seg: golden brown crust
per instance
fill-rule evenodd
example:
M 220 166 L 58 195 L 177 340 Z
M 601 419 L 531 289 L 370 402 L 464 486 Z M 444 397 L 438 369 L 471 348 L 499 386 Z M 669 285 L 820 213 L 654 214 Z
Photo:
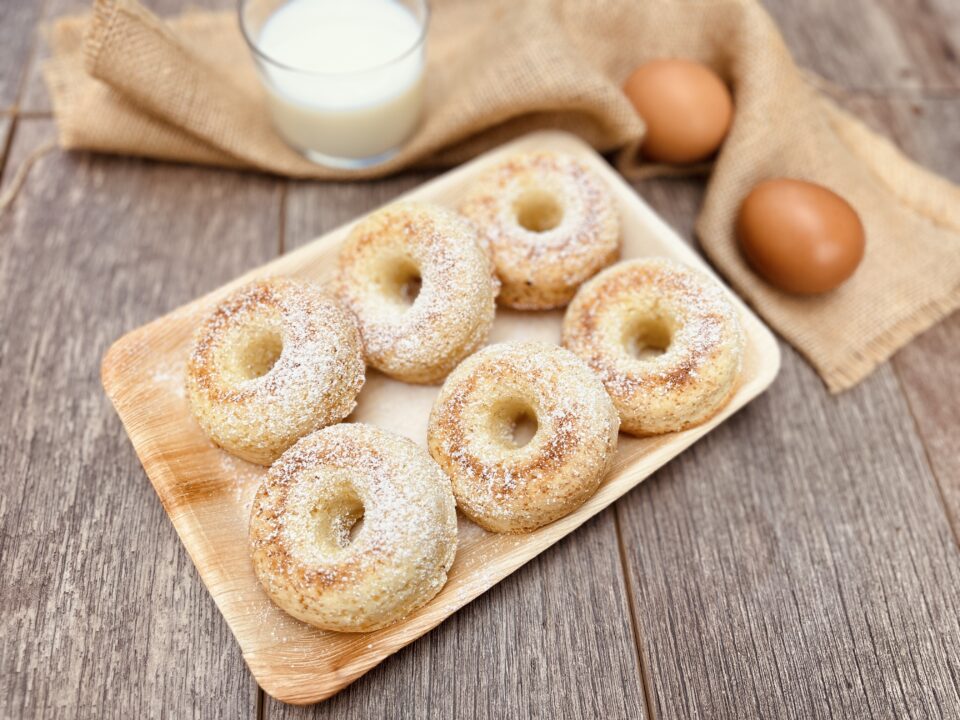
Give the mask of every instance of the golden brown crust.
M 706 422 L 722 409 L 735 391 L 741 368 L 744 338 L 737 313 L 722 287 L 711 278 L 665 258 L 648 258 L 623 262 L 604 271 L 583 286 L 570 305 L 564 319 L 562 344 L 583 359 L 599 376 L 618 409 L 623 431 L 639 436 L 678 431 Z M 642 335 L 644 357 L 638 357 L 629 347 Z
M 314 433 L 294 445 L 271 468 L 255 498 L 250 520 L 250 542 L 255 571 L 264 588 L 276 604 L 296 618 L 323 629 L 352 632 L 376 630 L 401 618 L 428 602 L 444 585 L 456 551 L 457 529 L 455 506 L 448 480 L 433 460 L 410 440 L 365 424 L 340 424 Z M 361 517 L 363 525 L 351 535 L 350 530 Z
M 519 309 L 548 309 L 566 305 L 582 282 L 618 258 L 620 243 L 620 225 L 615 206 L 601 178 L 573 157 L 562 153 L 536 152 L 513 156 L 486 172 L 470 191 L 461 205 L 461 212 L 476 224 L 482 241 L 489 247 L 502 287 L 499 299 L 502 305 Z
M 580 506 L 595 492 L 616 449 L 618 420 L 615 408 L 596 377 L 572 354 L 552 344 L 530 342 L 493 345 L 468 358 L 449 376 L 431 412 L 428 434 L 429 451 L 451 478 L 458 506 L 467 516 L 485 528 L 498 532 L 527 532 L 562 517 Z M 526 414 L 534 417 L 538 429 L 531 440 L 519 448 L 511 440 L 512 429 L 519 417 Z
M 300 437 L 326 425 L 340 421 L 352 411 L 365 378 L 359 332 L 353 316 L 310 284 L 276 278 L 254 282 L 231 294 L 216 307 L 199 328 L 187 368 L 186 391 L 194 414 L 206 434 L 220 447 L 253 463 L 269 464 Z
M 415 383 L 433 383 L 441 381 L 457 363 L 484 343 L 494 320 L 497 284 L 472 226 L 456 214 L 441 207 L 424 204 L 402 203 L 387 207 L 360 222 L 350 234 L 339 255 L 336 294 L 358 318 L 368 363 L 399 380 Z M 408 283 L 419 278 L 421 286 L 412 304 L 404 293 Z

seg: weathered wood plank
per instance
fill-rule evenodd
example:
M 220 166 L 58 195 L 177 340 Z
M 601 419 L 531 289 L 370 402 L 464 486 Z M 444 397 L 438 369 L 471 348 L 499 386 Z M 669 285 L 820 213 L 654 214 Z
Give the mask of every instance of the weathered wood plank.
M 639 666 L 624 585 L 614 517 L 608 510 L 548 551 L 334 698 L 313 708 L 294 708 L 266 699 L 265 716 L 271 719 L 304 717 L 479 718 L 523 717 L 539 714 L 545 717 L 593 718 L 605 713 L 612 717 L 645 717 L 645 709 Z M 413 173 L 373 184 L 328 183 L 324 184 L 293 183 L 288 188 L 285 232 L 287 250 L 380 205 L 429 178 L 428 173 Z
M 785 345 L 784 370 L 771 390 L 617 504 L 644 657 L 649 658 L 650 696 L 656 717 L 950 717 L 960 705 L 960 558 L 905 402 L 889 366 L 857 388 L 837 398 L 828 397 L 816 375 Z M 694 186 L 651 183 L 639 189 L 665 216 L 686 218 Z
M 960 539 L 960 426 L 960 374 L 957 370 L 960 359 L 960 312 L 949 317 L 899 352 L 893 363 L 903 387 L 926 449 L 929 461 L 938 480 L 946 509 L 956 535 Z
M 0 45 L 0 111 L 10 110 L 16 105 L 34 47 L 38 44 L 35 29 L 43 4 L 29 0 L 15 0 L 0 3 L 0 25 L 3 29 L 3 41 Z
M 99 361 L 105 349 L 118 336 L 276 255 L 280 194 L 277 183 L 262 177 L 150 163 L 54 153 L 38 161 L 11 209 L 0 217 L 0 430 L 0 577 L 0 717 L 254 717 L 256 688 L 224 621 L 193 569 L 99 384 Z M 9 167 L 55 134 L 50 120 L 19 120 Z
M 829 398 L 811 370 L 785 346 L 784 371 L 771 391 L 618 504 L 643 652 L 650 660 L 649 696 L 657 717 L 951 717 L 960 703 L 958 552 L 906 404 L 889 366 L 858 388 L 838 398 Z M 948 101 L 917 105 L 856 96 L 847 103 L 878 128 L 899 137 L 911 118 L 937 114 L 936 127 L 952 127 Z M 959 478 L 954 397 L 960 397 L 954 376 L 940 384 L 928 417 L 936 439 L 930 459 L 940 459 L 948 477 Z M 639 184 L 639 191 L 687 238 L 703 188 L 694 180 Z M 927 334 L 937 343 L 923 356 L 946 372 L 960 357 L 939 329 Z M 957 153 L 932 139 L 944 165 Z
M 955 371 L 960 358 L 960 314 L 954 313 L 900 350 L 893 358 L 893 365 L 900 380 L 943 497 L 946 510 L 956 535 L 960 539 L 960 433 L 958 429 L 957 400 L 960 396 L 960 375 Z M 960 169 L 955 161 L 960 154 L 960 139 L 954 129 L 960 125 L 960 95 L 935 96 L 928 93 L 914 92 L 890 97 L 879 97 L 855 93 L 839 98 L 850 110 L 896 142 L 908 156 L 954 182 L 960 182 Z
M 51 101 L 44 82 L 42 72 L 42 64 L 51 54 L 45 34 L 51 23 L 60 17 L 88 12 L 92 4 L 84 0 L 46 0 L 38 27 L 39 39 L 30 59 L 19 105 L 21 112 L 33 114 L 43 114 L 52 112 Z
M 0 341 L 4 413 L 33 428 L 1 445 L 0 570 L 25 572 L 27 562 L 49 567 L 17 591 L 16 610 L 0 622 L 8 647 L 0 647 L 0 673 L 9 704 L 84 683 L 79 696 L 63 696 L 63 714 L 72 715 L 70 699 L 149 709 L 156 696 L 170 701 L 171 716 L 239 713 L 251 684 L 221 621 L 186 560 L 112 414 L 104 410 L 94 374 L 104 344 L 127 329 L 267 258 L 277 240 L 256 242 L 248 206 L 252 195 L 268 194 L 269 182 L 130 162 L 46 159 L 14 210 L 0 221 L 4 329 L 14 316 L 22 327 Z M 930 482 L 909 427 L 899 427 L 904 409 L 886 371 L 836 407 L 821 395 L 818 381 L 793 358 L 772 396 L 699 446 L 625 501 L 621 514 L 630 516 L 630 559 L 659 716 L 758 714 L 757 707 L 787 715 L 935 715 L 934 694 L 950 709 L 942 673 L 957 658 L 956 631 L 899 604 L 924 599 L 919 582 L 940 594 L 930 614 L 942 613 L 956 582 L 956 556 L 948 550 L 911 568 L 918 541 L 943 543 L 943 521 L 917 528 L 930 508 Z M 609 542 L 606 514 L 317 711 L 364 716 L 393 711 L 396 702 L 429 702 L 436 716 L 497 714 L 549 693 L 547 708 L 577 677 L 544 679 L 535 665 L 533 690 L 521 669 L 549 659 L 553 635 L 530 632 L 544 615 L 512 616 L 539 592 L 540 575 L 561 576 L 568 571 L 567 546 Z M 869 88 L 956 88 L 955 58 L 960 32 L 953 0 L 936 0 L 928 5 L 817 2 L 797 5 L 768 2 L 798 60 L 843 86 Z M 909 346 L 894 361 L 950 507 L 960 509 L 960 491 L 943 479 L 959 478 L 955 359 L 960 324 L 955 316 Z M 157 191 L 173 215 L 183 201 L 171 201 L 167 185 L 223 177 L 241 200 L 217 199 L 215 207 L 233 211 L 247 257 L 234 247 L 229 258 L 218 258 L 178 237 L 158 249 L 156 207 L 145 222 L 134 209 L 78 210 L 68 198 L 80 182 L 97 180 L 118 199 Z M 409 175 L 398 183 L 322 186 L 332 203 L 312 201 L 312 190 L 291 188 L 286 233 L 290 246 L 376 205 L 425 178 Z M 643 191 L 684 231 L 690 227 L 701 193 L 697 182 L 650 183 Z M 900 140 L 911 151 L 929 147 L 929 164 L 949 174 L 958 153 L 943 147 L 958 116 L 937 101 L 922 101 L 919 112 L 953 118 L 938 132 Z M 56 306 L 54 292 L 40 293 L 25 315 L 17 306 L 39 278 L 14 277 L 47 268 L 67 276 L 63 296 L 115 307 L 95 314 Z M 33 490 L 52 508 L 75 496 L 79 513 L 43 521 L 22 508 L 19 485 Z M 806 429 L 793 429 L 780 414 L 798 407 L 797 417 L 822 438 L 824 419 L 843 424 L 845 436 L 804 451 Z M 89 239 L 102 231 L 110 259 L 98 267 L 81 245 L 51 234 L 50 224 Z M 13 557 L 7 519 L 19 512 L 36 554 Z M 767 451 L 742 445 L 743 437 L 783 436 L 773 446 L 784 450 L 786 473 Z M 47 110 L 39 77 L 32 69 L 23 103 L 27 110 Z M 123 479 L 119 508 L 105 508 L 88 496 L 97 488 L 116 486 Z M 921 484 L 921 498 L 906 498 L 898 534 L 885 525 L 912 482 Z M 114 589 L 97 587 L 111 573 L 138 588 L 117 602 Z M 476 645 L 493 629 L 497 651 L 458 654 L 457 643 Z M 0 72 L 0 106 L 6 107 L 7 79 L 23 65 L 5 61 Z M 588 652 L 590 683 L 617 684 Z M 667 598 L 693 610 L 665 629 Z M 53 359 L 57 344 L 66 344 L 73 372 L 61 374 Z M 865 441 L 854 433 L 848 415 L 881 428 Z M 916 33 L 909 23 L 925 6 L 938 14 Z M 878 485 L 880 498 L 862 502 L 852 488 Z M 592 591 L 610 581 L 606 571 L 580 579 Z M 133 298 L 134 277 L 152 282 L 146 298 Z M 104 284 L 75 293 L 91 268 Z M 560 626 L 581 603 L 556 604 Z M 28 390 L 32 376 L 53 383 L 53 391 Z M 28 125 L 14 150 L 21 158 L 34 126 Z M 569 584 L 567 577 L 546 591 L 552 602 Z M 132 511 L 143 525 L 136 531 L 118 513 Z M 301 711 L 270 705 L 270 715 L 296 716 Z M 848 486 L 843 479 L 869 470 L 877 474 Z M 75 620 L 57 627 L 53 620 L 57 608 Z M 0 22 L 16 28 L 3 13 L 27 13 L 0 5 Z M 83 659 L 81 640 L 103 657 Z M 0 53 L 16 55 L 23 32 Z M 841 478 L 826 477 L 846 454 Z M 196 191 L 209 201 L 218 191 L 207 186 Z M 617 601 L 607 605 L 607 620 L 618 616 Z M 124 679 L 108 670 L 133 665 Z M 39 672 L 38 663 L 50 661 L 52 672 Z M 406 704 L 396 715 L 424 709 Z M 152 601 L 148 586 L 154 581 L 160 589 Z M 484 705 L 508 693 L 503 705 Z M 114 226 L 131 235 L 121 243 Z M 52 9 L 74 0 L 49 0 Z M 8 415 L 16 401 L 28 408 Z M 741 533 L 740 550 L 728 533 Z M 0 589 L 3 608 L 12 596 Z M 715 589 L 701 595 L 697 582 Z M 883 514 L 867 518 L 880 502 Z M 882 622 L 888 601 L 892 620 Z M 40 332 L 41 319 L 55 327 Z
M 922 437 L 931 465 L 938 480 L 955 533 L 960 538 L 960 415 L 960 324 L 960 313 L 954 313 L 951 317 L 938 324 L 904 348 L 895 356 L 893 364 L 900 379 Z M 960 124 L 960 97 L 926 98 L 888 100 L 890 124 L 897 141 L 909 155 L 960 184 L 960 135 L 956 132 Z
M 293 707 L 265 698 L 265 719 L 282 720 L 312 717 L 418 719 L 477 718 L 644 718 L 646 714 L 619 557 L 613 513 L 609 509 L 457 613 L 419 641 L 406 648 L 333 698 L 313 707 Z
M 927 90 L 955 92 L 960 89 L 960 5 L 951 0 L 881 0 L 880 4 L 898 28 L 901 40 L 912 65 L 917 71 L 923 88 Z
M 935 16 L 935 22 L 946 43 L 944 54 L 948 57 L 950 62 L 955 64 L 960 62 L 960 5 L 953 0 L 929 0 L 929 7 Z M 909 19 L 905 22 L 909 23 Z
M 870 88 L 917 87 L 920 82 L 895 23 L 882 6 L 872 0 L 855 0 L 839 3 L 828 0 L 816 0 L 800 4 L 782 0 L 767 0 L 763 3 L 777 22 L 796 61 L 801 65 L 844 87 L 863 89 Z

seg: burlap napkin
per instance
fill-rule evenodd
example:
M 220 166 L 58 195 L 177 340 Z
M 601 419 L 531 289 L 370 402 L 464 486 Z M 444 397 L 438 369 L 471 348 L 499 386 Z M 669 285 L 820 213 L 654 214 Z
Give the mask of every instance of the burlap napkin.
M 645 128 L 619 90 L 623 79 L 637 64 L 656 57 L 679 56 L 702 60 L 717 69 L 734 89 L 737 112 L 733 128 L 715 164 L 697 229 L 704 251 L 737 290 L 814 365 L 833 392 L 855 384 L 905 342 L 960 305 L 960 189 L 909 162 L 893 146 L 817 93 L 795 66 L 772 20 L 755 0 L 503 0 L 485 3 L 468 0 L 434 0 L 429 43 L 427 115 L 419 132 L 391 163 L 362 174 L 315 167 L 287 148 L 270 127 L 252 64 L 232 13 L 191 13 L 163 23 L 133 0 L 97 0 L 91 20 L 67 19 L 56 24 L 52 36 L 53 56 L 45 68 L 63 147 L 262 170 L 292 177 L 343 178 L 383 175 L 413 164 L 452 164 L 534 128 L 551 127 L 574 131 L 602 151 L 620 149 L 619 165 L 626 174 L 647 172 L 635 154 Z M 772 289 L 750 271 L 738 252 L 731 228 L 739 203 L 756 181 L 773 176 L 806 178 L 833 188 L 858 208 L 869 234 L 866 259 L 852 280 L 834 292 L 815 298 L 792 297 Z

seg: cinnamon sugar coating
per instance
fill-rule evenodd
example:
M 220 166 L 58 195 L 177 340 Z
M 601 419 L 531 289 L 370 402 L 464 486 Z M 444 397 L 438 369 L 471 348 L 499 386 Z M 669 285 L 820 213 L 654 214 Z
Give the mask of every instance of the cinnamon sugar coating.
M 614 203 L 602 179 L 571 155 L 542 151 L 515 155 L 497 165 L 481 176 L 460 206 L 460 211 L 476 225 L 482 242 L 489 248 L 502 287 L 499 299 L 501 304 L 518 309 L 548 309 L 567 305 L 581 283 L 618 258 L 620 243 L 620 223 Z
M 493 322 L 498 281 L 491 275 L 489 263 L 472 226 L 456 213 L 433 204 L 397 203 L 372 214 L 353 229 L 340 252 L 335 286 L 338 298 L 358 317 L 367 363 L 389 375 L 405 382 L 428 384 L 440 382 L 458 362 L 484 344 Z
M 643 436 L 682 430 L 706 422 L 725 406 L 737 387 L 743 357 L 744 337 L 737 312 L 720 283 L 704 274 L 664 258 L 647 258 L 618 263 L 584 284 L 565 313 L 562 344 L 578 355 L 599 376 L 620 413 L 622 430 L 634 435 Z
M 365 376 L 359 330 L 353 316 L 311 284 L 279 278 L 254 282 L 234 292 L 219 304 L 199 328 L 187 366 L 186 389 L 191 408 L 202 429 L 218 446 L 250 462 L 268 465 L 302 436 L 346 417 L 352 411 Z
M 594 494 L 608 468 L 617 446 L 619 420 L 614 406 L 596 376 L 573 354 L 558 346 L 541 342 L 522 342 L 491 345 L 462 362 L 447 379 L 433 407 L 429 421 L 428 444 L 430 452 L 451 479 L 459 509 L 484 528 L 497 532 L 527 532 L 569 514 Z M 516 424 L 526 415 L 537 429 L 527 444 L 519 444 L 514 435 Z
M 457 548 L 457 517 L 449 480 L 425 451 L 406 438 L 368 425 L 347 423 L 322 429 L 300 440 L 273 464 L 258 491 L 252 508 L 249 538 L 257 578 L 273 601 L 290 615 L 324 630 L 355 632 L 375 630 L 395 622 L 431 600 L 444 585 Z

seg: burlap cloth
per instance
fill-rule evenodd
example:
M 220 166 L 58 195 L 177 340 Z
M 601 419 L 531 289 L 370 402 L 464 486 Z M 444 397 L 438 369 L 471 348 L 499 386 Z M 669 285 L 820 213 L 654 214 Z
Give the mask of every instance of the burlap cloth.
M 414 164 L 453 164 L 526 131 L 546 127 L 572 130 L 602 151 L 620 150 L 618 165 L 628 175 L 646 172 L 635 152 L 645 128 L 620 91 L 621 82 L 638 63 L 662 56 L 690 57 L 710 64 L 728 80 L 735 94 L 736 115 L 732 130 L 716 161 L 696 229 L 704 251 L 737 291 L 815 366 L 831 390 L 838 391 L 857 383 L 902 344 L 960 305 L 960 189 L 910 162 L 891 144 L 819 94 L 795 66 L 772 20 L 754 0 L 699 1 L 681 0 L 434 0 L 428 47 L 427 117 L 415 137 L 391 163 L 365 173 L 330 171 L 311 164 L 286 147 L 270 128 L 254 69 L 233 13 L 189 13 L 163 23 L 133 0 L 97 0 L 91 19 L 61 19 L 50 34 L 53 53 L 45 68 L 63 147 L 259 170 L 302 178 L 353 178 L 387 174 Z M 853 279 L 834 292 L 815 298 L 790 297 L 771 288 L 746 268 L 731 231 L 739 203 L 752 186 L 771 175 L 810 179 L 836 190 L 859 211 L 869 236 L 865 260 Z

